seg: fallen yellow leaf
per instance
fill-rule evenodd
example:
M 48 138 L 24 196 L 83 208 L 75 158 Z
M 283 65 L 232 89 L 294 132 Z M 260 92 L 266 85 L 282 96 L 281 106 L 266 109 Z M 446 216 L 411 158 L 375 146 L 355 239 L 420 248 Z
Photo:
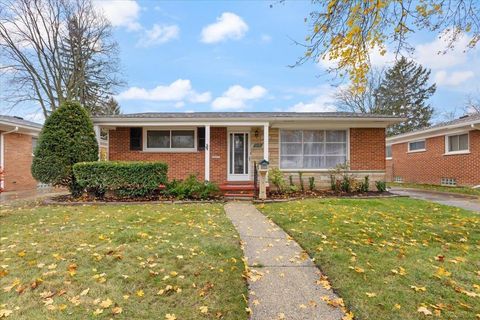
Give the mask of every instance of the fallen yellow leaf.
M 420 313 L 423 313 L 425 315 L 432 315 L 432 312 L 425 307 L 423 305 L 422 307 L 420 307 L 416 310 Z

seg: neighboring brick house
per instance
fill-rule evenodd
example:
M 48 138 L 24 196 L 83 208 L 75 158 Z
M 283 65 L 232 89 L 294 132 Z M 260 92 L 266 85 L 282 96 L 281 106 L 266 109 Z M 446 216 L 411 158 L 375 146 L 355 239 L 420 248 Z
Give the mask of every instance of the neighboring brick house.
M 315 176 L 317 187 L 328 187 L 330 182 L 329 171 L 337 165 L 346 162 L 350 164 L 350 171 L 362 178 L 368 174 L 372 181 L 385 179 L 385 127 L 403 120 L 397 117 L 368 114 L 344 113 L 246 112 L 200 112 L 198 113 L 144 113 L 94 117 L 93 120 L 101 151 L 110 160 L 132 161 L 161 161 L 169 164 L 168 179 L 182 179 L 193 173 L 201 179 L 212 181 L 219 184 L 249 184 L 253 179 L 254 163 L 264 159 L 269 160 L 271 168 L 278 167 L 284 172 L 287 178 L 290 174 L 297 180 L 299 172 L 303 172 L 305 181 L 311 176 Z
M 37 181 L 31 176 L 31 167 L 33 156 L 33 149 L 36 143 L 37 138 L 41 130 L 42 125 L 16 117 L 0 115 L 0 167 L 3 168 L 4 173 L 1 185 L 4 191 L 15 191 L 33 189 L 37 188 Z
M 442 123 L 423 129 L 387 138 L 387 181 L 427 184 L 467 186 L 480 186 L 480 114 L 474 114 L 451 121 Z

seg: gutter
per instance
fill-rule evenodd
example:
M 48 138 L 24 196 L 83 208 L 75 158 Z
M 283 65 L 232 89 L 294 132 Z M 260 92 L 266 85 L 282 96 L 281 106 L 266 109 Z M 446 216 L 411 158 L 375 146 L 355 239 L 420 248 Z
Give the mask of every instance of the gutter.
M 428 128 L 424 130 L 406 133 L 395 136 L 390 137 L 386 139 L 386 143 L 393 144 L 401 143 L 418 136 L 419 140 L 425 135 L 434 134 L 439 131 L 446 130 L 469 127 L 473 129 L 480 130 L 480 125 L 476 119 L 473 123 L 471 122 L 457 124 L 433 128 Z
M 247 118 L 238 117 L 232 118 L 224 117 L 226 118 L 163 118 L 155 117 L 157 118 L 143 117 L 102 117 L 97 118 L 92 118 L 93 124 L 104 125 L 109 125 L 133 123 L 143 122 L 147 123 L 166 122 L 180 122 L 205 123 L 228 122 L 262 122 L 266 121 L 273 122 L 283 122 L 308 121 L 334 121 L 349 122 L 353 121 L 368 122 L 386 122 L 390 124 L 398 123 L 407 120 L 403 118 L 366 118 L 344 117 L 269 117 Z
M 42 125 L 36 125 L 20 124 L 16 122 L 3 119 L 0 119 L 0 124 L 4 124 L 4 125 L 16 127 L 29 130 L 36 132 L 40 132 L 42 128 Z
M 0 133 L 0 168 L 4 169 L 4 164 L 5 160 L 4 153 L 5 149 L 4 140 L 4 136 L 11 133 L 14 133 L 19 131 L 19 127 L 17 125 L 14 129 L 9 131 Z M 0 182 L 0 186 L 2 190 L 4 187 L 4 181 L 3 178 Z

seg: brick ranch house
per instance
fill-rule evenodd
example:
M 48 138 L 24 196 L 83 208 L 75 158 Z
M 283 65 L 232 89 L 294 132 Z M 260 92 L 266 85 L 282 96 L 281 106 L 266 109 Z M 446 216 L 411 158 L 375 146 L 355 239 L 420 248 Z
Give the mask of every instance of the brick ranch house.
M 19 117 L 0 115 L 0 166 L 4 171 L 4 178 L 1 184 L 4 191 L 16 191 L 34 189 L 37 187 L 37 181 L 31 176 L 31 167 L 33 156 L 33 150 L 36 144 L 37 138 L 41 130 L 42 125 L 33 122 L 27 121 Z
M 350 171 L 362 178 L 366 175 L 370 175 L 372 181 L 385 180 L 385 127 L 403 120 L 396 117 L 379 115 L 347 113 L 243 112 L 199 112 L 197 113 L 144 113 L 94 117 L 93 122 L 100 148 L 100 157 L 104 159 L 126 161 L 162 161 L 169 165 L 169 179 L 182 179 L 193 173 L 202 179 L 214 182 L 221 185 L 230 184 L 234 185 L 249 184 L 253 181 L 253 164 L 264 159 L 270 161 L 270 168 L 278 167 L 285 173 L 285 177 L 291 175 L 298 180 L 298 172 L 303 172 L 305 181 L 311 176 L 315 177 L 317 187 L 329 187 L 330 180 L 328 171 L 339 163 L 350 163 Z
M 387 138 L 387 181 L 456 186 L 480 186 L 480 114 L 465 116 L 452 121 L 437 124 L 428 128 Z

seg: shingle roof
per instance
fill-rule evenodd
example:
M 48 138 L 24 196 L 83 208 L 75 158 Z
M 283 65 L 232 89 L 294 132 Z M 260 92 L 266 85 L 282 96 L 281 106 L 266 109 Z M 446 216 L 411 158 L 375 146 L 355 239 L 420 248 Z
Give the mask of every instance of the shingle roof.
M 176 113 L 168 112 L 162 113 L 154 112 L 149 112 L 147 113 L 139 113 L 102 116 L 97 116 L 93 118 L 184 118 L 191 119 L 214 118 L 253 118 L 293 118 L 297 117 L 320 118 L 360 118 L 383 119 L 387 118 L 396 119 L 400 118 L 396 116 L 376 114 L 344 112 L 196 112 L 188 113 L 174 112 Z
M 439 131 L 445 128 L 452 127 L 462 127 L 463 125 L 467 125 L 472 123 L 475 124 L 480 124 L 480 113 L 472 114 L 460 117 L 460 118 L 452 120 L 439 123 L 431 126 L 400 134 L 393 136 L 387 138 L 387 141 L 400 141 L 409 137 L 413 136 L 420 137 L 424 135 Z
M 4 115 L 0 115 L 0 122 L 6 122 L 13 125 L 17 125 L 23 127 L 31 127 L 41 129 L 43 124 L 39 124 L 31 121 L 25 120 L 23 118 L 12 116 Z
M 474 113 L 476 114 L 472 114 L 460 117 L 460 118 L 452 120 L 439 123 L 422 129 L 416 130 L 414 131 L 421 131 L 427 129 L 439 128 L 443 127 L 465 123 L 474 121 L 478 120 L 480 123 L 480 113 Z

